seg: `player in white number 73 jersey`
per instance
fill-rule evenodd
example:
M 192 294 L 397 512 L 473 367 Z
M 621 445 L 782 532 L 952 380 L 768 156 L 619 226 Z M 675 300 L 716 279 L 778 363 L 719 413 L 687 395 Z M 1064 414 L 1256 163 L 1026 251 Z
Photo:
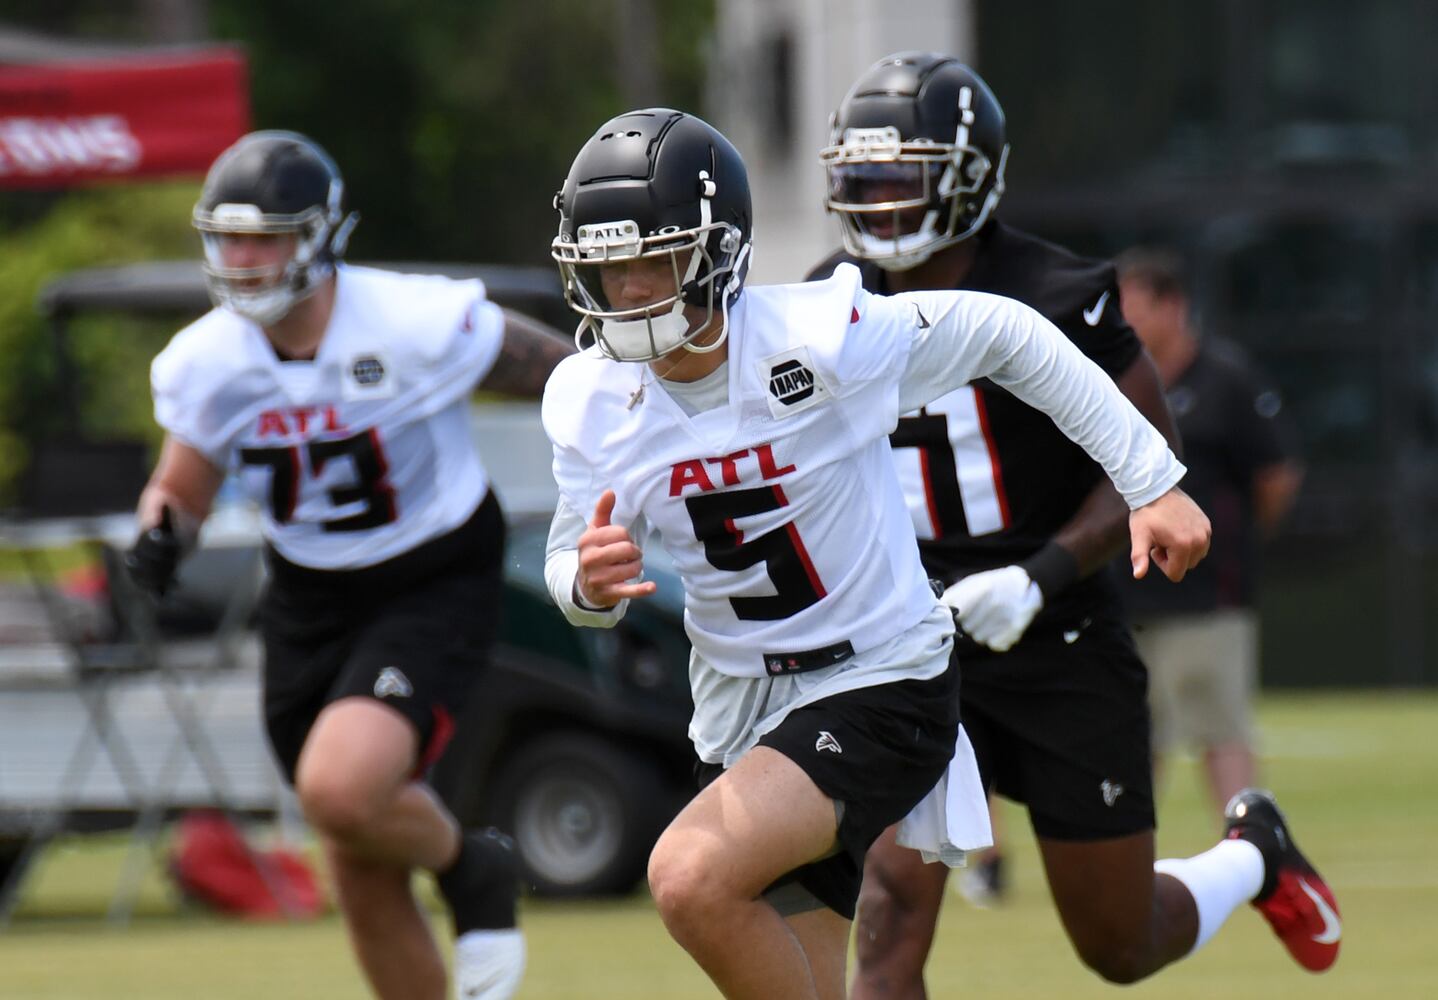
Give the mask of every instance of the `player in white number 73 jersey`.
M 977 293 L 931 292 L 889 298 L 865 293 L 857 269 L 843 266 L 825 283 L 744 289 L 752 231 L 746 169 L 732 145 L 708 124 L 681 112 L 651 108 L 613 118 L 583 146 L 558 197 L 561 230 L 553 246 L 570 299 L 596 343 L 558 365 L 545 390 L 543 409 L 561 500 L 552 528 L 546 570 L 550 592 L 573 623 L 608 627 L 655 585 L 642 579 L 642 544 L 651 530 L 684 580 L 695 711 L 691 727 L 705 787 L 662 834 L 649 863 L 650 887 L 668 930 L 728 997 L 842 998 L 846 948 L 864 852 L 886 825 L 906 818 L 912 846 L 940 854 L 988 843 L 987 815 L 970 748 L 959 724 L 949 661 L 954 622 L 929 587 L 887 442 L 899 415 L 985 375 L 1046 412 L 1102 465 L 1130 505 L 1136 566 L 1142 573 L 1151 560 L 1176 580 L 1208 549 L 1208 520 L 1174 485 L 1185 471 L 1161 438 L 1102 373 L 1036 312 L 1009 299 Z
M 160 460 L 140 503 L 141 537 L 126 558 L 133 578 L 151 592 L 163 593 L 229 470 L 263 511 L 270 580 L 260 613 L 265 652 L 264 696 L 267 731 L 279 761 L 325 848 L 352 940 L 369 983 L 378 997 L 438 1000 L 445 995 L 445 967 L 409 886 L 415 867 L 435 871 L 456 923 L 456 995 L 472 1000 L 506 1000 L 516 989 L 524 964 L 523 941 L 515 925 L 516 865 L 509 839 L 491 830 L 465 834 L 421 778 L 446 745 L 491 640 L 499 601 L 505 524 L 470 435 L 467 402 L 475 386 L 534 395 L 569 344 L 488 301 L 481 283 L 344 266 L 341 261 L 355 216 L 346 212 L 340 172 L 318 145 L 292 132 L 256 132 L 241 139 L 212 166 L 193 216 L 205 244 L 207 280 L 217 308 L 175 336 L 151 367 L 156 417 L 167 433 Z

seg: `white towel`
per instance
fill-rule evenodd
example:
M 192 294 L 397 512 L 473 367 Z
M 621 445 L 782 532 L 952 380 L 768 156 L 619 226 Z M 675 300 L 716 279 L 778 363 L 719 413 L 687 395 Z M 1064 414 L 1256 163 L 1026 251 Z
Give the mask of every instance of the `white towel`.
M 987 799 L 982 786 L 973 749 L 962 724 L 958 731 L 954 755 L 945 773 L 930 791 L 899 824 L 896 841 L 902 846 L 919 851 L 926 863 L 941 861 L 950 867 L 964 867 L 967 852 L 990 847 L 993 842 Z

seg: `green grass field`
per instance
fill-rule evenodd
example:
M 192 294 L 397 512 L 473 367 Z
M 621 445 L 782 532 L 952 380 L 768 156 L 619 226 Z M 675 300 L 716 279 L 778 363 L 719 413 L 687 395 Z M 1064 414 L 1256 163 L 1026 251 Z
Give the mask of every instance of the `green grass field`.
M 1438 952 L 1426 937 L 1438 923 L 1438 695 L 1404 693 L 1269 697 L 1260 707 L 1266 782 L 1277 790 L 1301 843 L 1335 888 L 1345 919 L 1344 951 L 1335 969 L 1315 978 L 1294 965 L 1257 915 L 1245 908 L 1196 956 L 1123 993 L 1134 998 L 1264 998 L 1415 1000 L 1438 997 Z M 16 921 L 0 937 L 0 996 L 12 1000 L 172 1000 L 286 997 L 326 1000 L 367 996 L 335 917 L 297 926 L 239 924 L 179 910 L 159 878 L 146 887 L 141 914 L 126 928 L 109 928 L 101 917 L 118 870 L 123 840 L 73 840 L 52 848 L 30 881 Z M 932 997 L 1082 999 L 1118 995 L 1073 958 L 1049 902 L 1023 815 L 1007 810 L 1015 891 L 1005 907 L 980 913 L 951 894 L 929 970 Z M 523 911 L 532 955 L 522 998 L 532 1000 L 683 1000 L 717 996 L 706 980 L 666 936 L 645 893 L 614 902 L 529 902 Z M 1193 764 L 1179 761 L 1171 770 L 1160 802 L 1160 853 L 1189 855 L 1212 844 L 1217 822 L 1206 811 Z

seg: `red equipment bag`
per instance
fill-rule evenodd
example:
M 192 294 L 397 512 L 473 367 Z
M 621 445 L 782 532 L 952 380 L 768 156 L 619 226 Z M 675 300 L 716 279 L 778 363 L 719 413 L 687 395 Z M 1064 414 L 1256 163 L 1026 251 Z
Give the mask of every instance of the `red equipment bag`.
M 300 855 L 283 849 L 260 851 L 248 846 L 241 832 L 229 818 L 217 810 L 198 810 L 186 814 L 178 824 L 170 859 L 171 874 L 185 895 L 226 914 L 255 919 L 312 918 L 324 911 L 324 899 L 313 871 Z

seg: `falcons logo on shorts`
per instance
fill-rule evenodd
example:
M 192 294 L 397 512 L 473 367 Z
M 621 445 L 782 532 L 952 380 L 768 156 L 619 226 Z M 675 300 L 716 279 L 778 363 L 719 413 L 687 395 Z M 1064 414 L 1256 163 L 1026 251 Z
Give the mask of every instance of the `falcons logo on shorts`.
M 1120 795 L 1122 795 L 1125 789 L 1122 784 L 1106 779 L 1101 784 L 1100 788 L 1102 796 L 1106 806 L 1112 808 Z
M 829 731 L 820 731 L 815 744 L 815 751 L 822 751 L 827 750 L 837 754 L 842 754 L 842 747 L 834 736 Z
M 402 698 L 411 696 L 413 692 L 412 686 L 405 675 L 397 667 L 391 666 L 383 669 L 376 680 L 373 690 L 374 696 L 379 699 L 390 697 L 398 697 Z

